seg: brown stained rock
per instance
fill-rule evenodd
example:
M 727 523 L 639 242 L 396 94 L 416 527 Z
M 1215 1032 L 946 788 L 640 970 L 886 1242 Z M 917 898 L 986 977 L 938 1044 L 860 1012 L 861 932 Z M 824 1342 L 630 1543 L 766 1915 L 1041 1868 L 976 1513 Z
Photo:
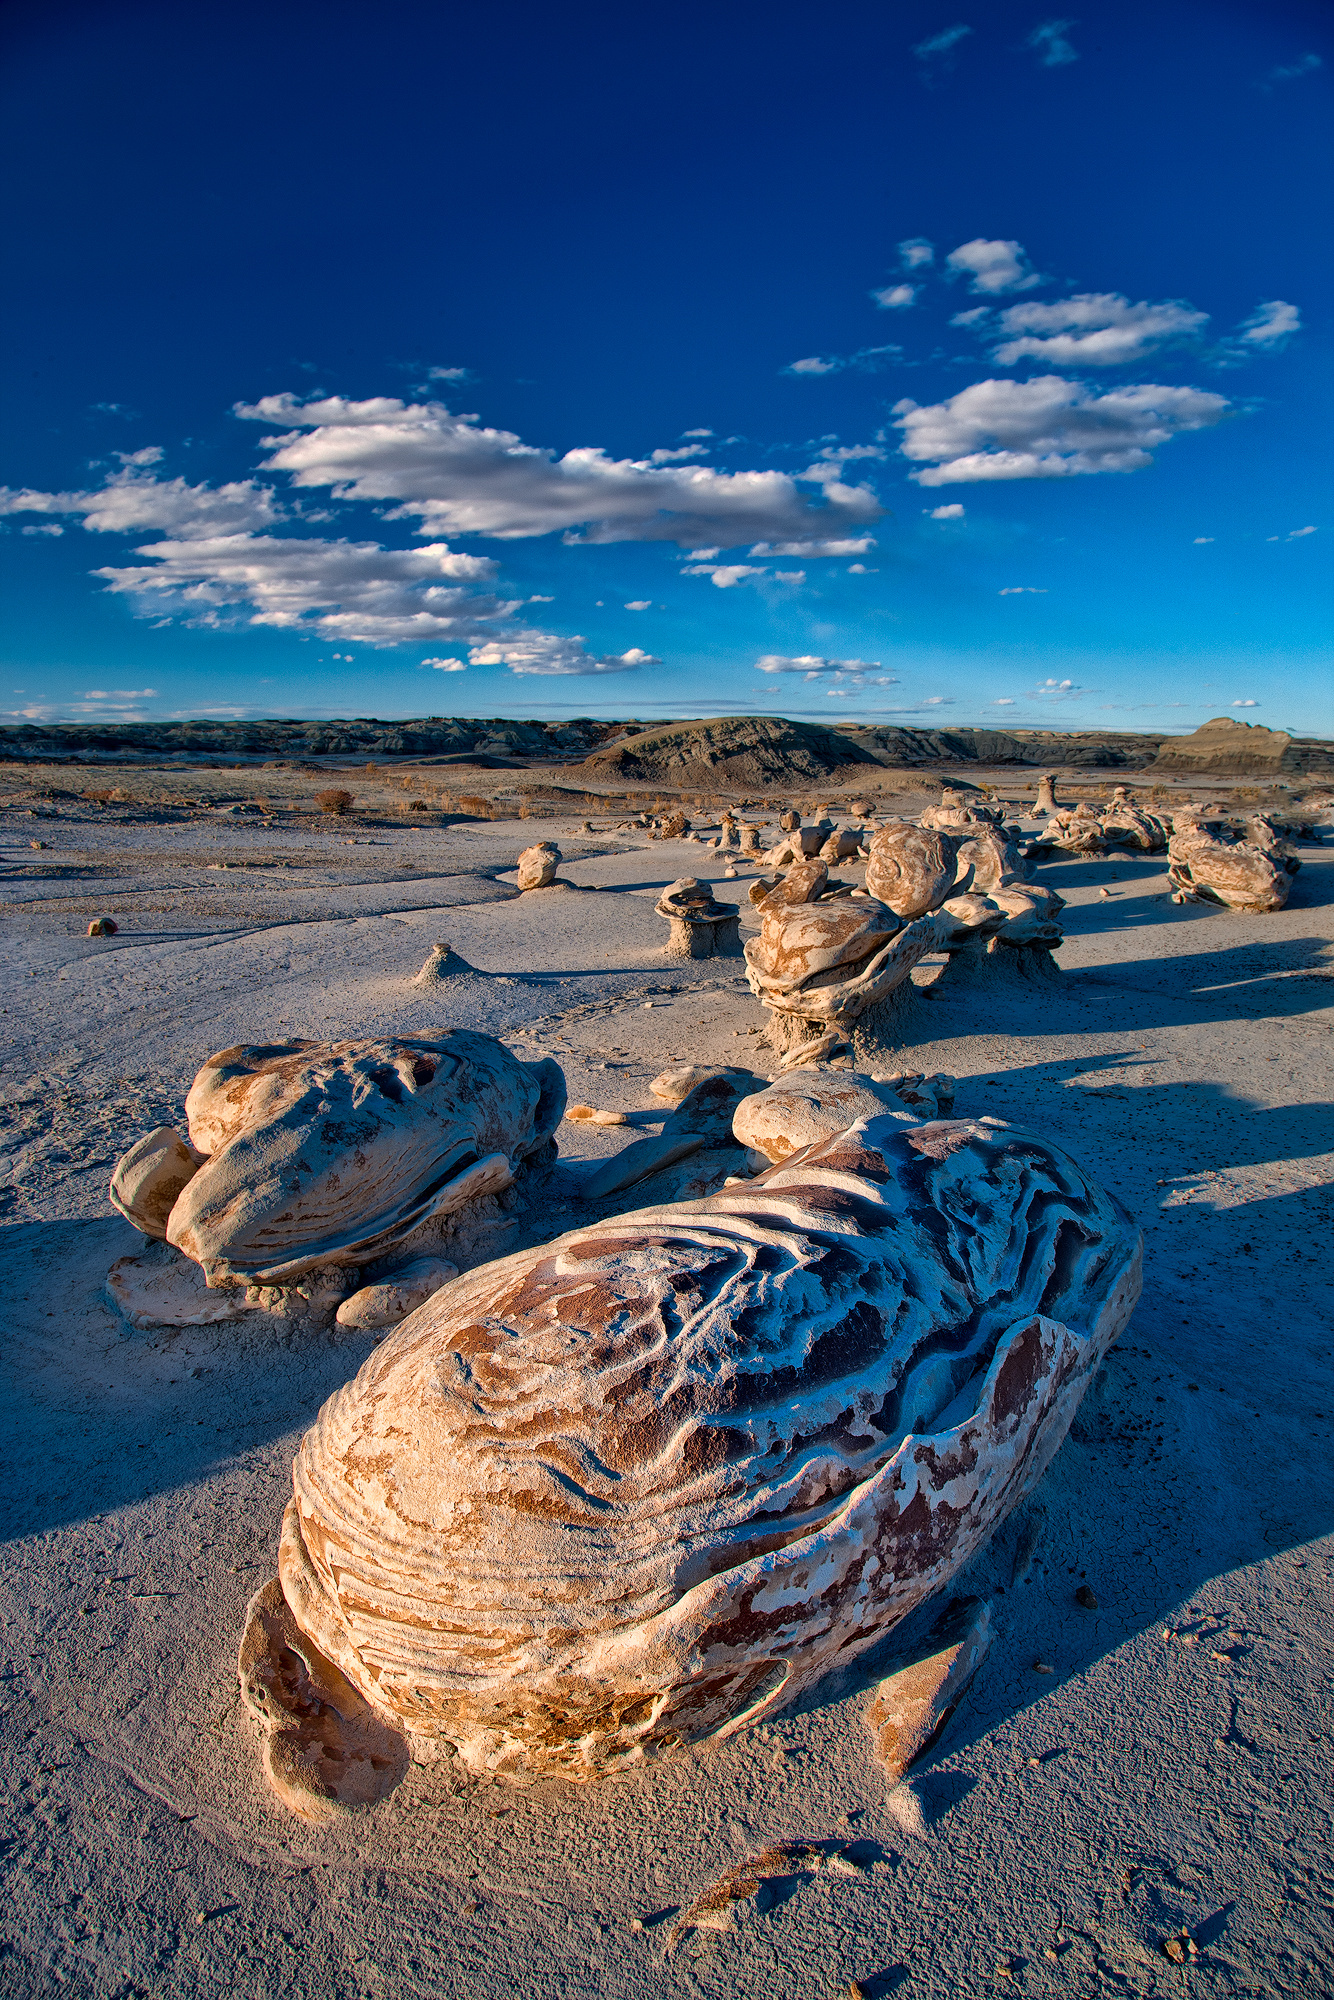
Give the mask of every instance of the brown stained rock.
M 1174 814 L 1172 835 L 1168 845 L 1169 873 L 1174 902 L 1209 902 L 1245 912 L 1260 913 L 1281 909 L 1287 902 L 1293 878 L 1272 849 L 1238 837 L 1222 818 L 1207 816 L 1204 810 L 1183 809 Z
M 557 869 L 563 858 L 558 846 L 549 841 L 542 841 L 524 850 L 518 857 L 517 886 L 522 893 L 553 886 Z
M 779 1066 L 781 1072 L 787 1072 L 795 1068 L 814 1063 L 831 1062 L 851 1052 L 851 1044 L 840 1030 L 830 1030 L 812 1040 L 800 1043 L 781 1058 Z
M 779 821 L 780 829 L 785 833 L 792 833 L 799 829 L 801 824 L 801 815 L 797 810 L 790 808 L 780 814 Z
M 675 812 L 664 820 L 661 827 L 661 838 L 675 840 L 684 839 L 691 831 L 691 821 L 684 812 Z
M 709 1145 L 728 1144 L 732 1137 L 734 1113 L 742 1101 L 765 1089 L 764 1082 L 751 1071 L 737 1068 L 720 1068 L 692 1085 L 665 1122 L 663 1128 L 663 1137 L 686 1133 L 699 1134 Z
M 448 1260 L 437 1258 L 420 1258 L 403 1265 L 383 1279 L 362 1288 L 341 1302 L 336 1315 L 337 1324 L 347 1329 L 374 1330 L 396 1325 L 458 1274 L 458 1267 Z
M 948 1583 L 1039 1479 L 1139 1292 L 1140 1236 L 1118 1205 L 1037 1134 L 964 1121 L 912 1123 L 881 1115 L 763 1176 L 700 1201 L 617 1215 L 458 1278 L 383 1341 L 354 1380 L 325 1404 L 298 1453 L 278 1559 L 283 1596 L 302 1635 L 424 1759 L 451 1743 L 473 1772 L 589 1780 L 756 1722 L 853 1658 Z
M 163 1125 L 139 1140 L 117 1163 L 108 1188 L 111 1204 L 145 1236 L 165 1241 L 170 1211 L 187 1183 L 205 1163 L 206 1157 L 172 1128 Z
M 775 902 L 785 906 L 803 905 L 815 902 L 828 885 L 828 870 L 824 861 L 816 856 L 799 858 L 791 864 L 774 892 Z
M 691 1933 L 699 1930 L 724 1931 L 734 1926 L 740 1906 L 752 1902 L 764 1907 L 767 1884 L 822 1872 L 831 1857 L 827 1849 L 814 1843 L 777 1842 L 729 1868 L 691 1903 L 676 1923 L 668 1939 L 668 1955 Z
M 819 851 L 821 859 L 831 865 L 859 854 L 861 850 L 862 836 L 859 830 L 846 828 L 836 830 L 827 837 Z
M 988 1650 L 991 1638 L 989 1606 L 981 1600 L 969 1599 L 954 1602 L 933 1627 L 931 1649 L 900 1664 L 880 1680 L 864 1718 L 875 1740 L 875 1755 L 891 1783 L 895 1785 L 941 1731 Z
M 276 1577 L 252 1598 L 239 1651 L 238 1666 L 243 1702 L 262 1729 L 262 1762 L 265 1776 L 280 1800 L 299 1818 L 314 1824 L 370 1807 L 393 1791 L 408 1769 L 407 1746 L 401 1734 L 383 1722 L 342 1672 L 319 1652 L 297 1622 Z
M 954 1079 L 900 1076 L 878 1081 L 861 1072 L 802 1067 L 739 1102 L 732 1120 L 732 1134 L 738 1143 L 761 1154 L 772 1164 L 787 1159 L 805 1147 L 829 1139 L 861 1120 L 889 1113 L 936 1117 L 953 1105 Z
M 718 955 L 730 955 L 740 950 L 739 911 L 734 905 L 717 901 L 706 883 L 689 877 L 681 878 L 664 889 L 655 907 L 658 914 L 669 922 L 669 935 L 666 950 L 667 957 L 683 959 L 700 959 Z
M 906 981 L 923 955 L 943 945 L 953 929 L 950 920 L 935 914 L 905 925 L 879 901 L 842 898 L 788 907 L 777 894 L 763 903 L 760 934 L 746 942 L 747 976 L 752 990 L 771 1012 L 770 1041 L 781 1050 L 832 1027 L 845 1031 L 869 1008 L 881 1002 Z
M 164 1326 L 216 1325 L 239 1320 L 263 1307 L 249 1300 L 245 1288 L 208 1289 L 201 1268 L 166 1244 L 154 1243 L 146 1253 L 115 1260 L 106 1278 L 106 1297 L 129 1325 L 141 1330 Z
M 117 934 L 118 926 L 114 920 L 107 917 L 100 917 L 90 921 L 87 927 L 86 936 L 91 937 L 109 937 Z
M 554 1060 L 525 1065 L 490 1036 L 459 1030 L 436 1039 L 391 1038 L 323 1044 L 303 1041 L 230 1049 L 210 1059 L 196 1078 L 185 1103 L 191 1142 L 210 1157 L 183 1189 L 168 1219 L 167 1240 L 201 1266 L 210 1280 L 287 1285 L 315 1266 L 373 1263 L 408 1242 L 424 1225 L 509 1186 L 519 1163 L 545 1145 L 560 1121 L 565 1101 L 564 1077 Z
M 914 919 L 940 907 L 954 887 L 957 845 L 950 833 L 900 822 L 880 829 L 871 840 L 866 876 L 867 891 L 903 919 Z
M 1168 839 L 1168 828 L 1162 819 L 1135 804 L 1125 786 L 1117 786 L 1114 791 L 1112 803 L 1102 811 L 1101 818 L 1106 846 L 1123 848 L 1146 853 L 1157 853 L 1165 850 Z

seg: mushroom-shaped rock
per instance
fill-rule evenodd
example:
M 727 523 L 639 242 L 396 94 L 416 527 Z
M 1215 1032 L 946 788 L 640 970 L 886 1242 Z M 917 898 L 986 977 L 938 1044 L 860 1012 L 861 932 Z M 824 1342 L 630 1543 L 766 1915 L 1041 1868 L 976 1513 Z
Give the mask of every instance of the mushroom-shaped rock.
M 1140 1236 L 1123 1209 L 1042 1137 L 989 1122 L 914 1122 L 878 1115 L 747 1184 L 698 1201 L 619 1215 L 462 1276 L 385 1339 L 350 1383 L 326 1403 L 299 1448 L 279 1550 L 278 1589 L 259 1593 L 241 1650 L 243 1694 L 265 1733 L 297 1733 L 283 1770 L 301 1774 L 304 1733 L 337 1740 L 346 1701 L 348 1740 L 380 1723 L 424 1761 L 450 1745 L 475 1773 L 590 1780 L 763 1719 L 868 1647 L 953 1577 L 1042 1476 L 1139 1292 Z M 321 1693 L 317 1716 L 273 1683 L 289 1654 Z M 307 1810 L 337 1810 L 316 1772 Z
M 518 858 L 517 884 L 520 891 L 530 891 L 551 886 L 555 880 L 557 868 L 563 858 L 557 844 L 544 840 L 524 850 Z
M 1207 818 L 1202 812 L 1180 811 L 1174 815 L 1173 832 L 1168 846 L 1169 874 L 1175 902 L 1205 901 L 1246 912 L 1260 913 L 1281 909 L 1287 902 L 1293 876 L 1263 846 L 1240 838 L 1223 819 Z
M 663 890 L 656 905 L 657 914 L 668 920 L 670 926 L 666 952 L 671 958 L 700 959 L 733 953 L 740 949 L 739 911 L 735 905 L 717 901 L 708 885 L 694 878 L 681 878 Z
M 956 866 L 956 843 L 949 833 L 900 821 L 880 829 L 871 840 L 865 884 L 869 893 L 904 919 L 920 917 L 940 906 L 953 888 Z
M 858 1121 L 889 1113 L 905 1117 L 937 1116 L 942 1096 L 953 1102 L 953 1078 L 925 1079 L 918 1076 L 879 1081 L 856 1071 L 804 1067 L 790 1072 L 772 1085 L 740 1100 L 732 1119 L 732 1133 L 737 1142 L 777 1164 L 807 1146 L 823 1142 Z M 940 1083 L 940 1093 L 920 1088 L 925 1084 Z
M 847 1027 L 909 979 L 913 967 L 925 953 L 941 946 L 951 930 L 948 920 L 931 915 L 904 926 L 889 908 L 874 900 L 835 899 L 790 907 L 773 895 L 763 904 L 760 934 L 746 943 L 747 974 L 752 990 L 771 1011 L 770 1040 L 778 1049 L 813 1036 L 809 1025 Z
M 1038 791 L 1034 811 L 1035 816 L 1043 816 L 1055 813 L 1059 809 L 1054 790 L 1055 773 L 1050 772 L 1040 775 L 1038 783 Z
M 206 1157 L 171 1127 L 162 1126 L 147 1134 L 119 1159 L 111 1177 L 109 1197 L 113 1206 L 145 1236 L 165 1241 L 170 1213 L 185 1185 L 204 1166 Z
M 461 1029 L 436 1040 L 391 1038 L 323 1044 L 299 1041 L 226 1050 L 203 1066 L 186 1100 L 191 1143 L 211 1157 L 181 1190 L 167 1225 L 167 1240 L 203 1268 L 210 1282 L 286 1284 L 316 1266 L 372 1264 L 475 1197 L 508 1188 L 521 1161 L 546 1144 L 560 1122 L 565 1102 L 564 1076 L 554 1060 L 523 1064 L 491 1037 Z
M 796 809 L 790 808 L 781 813 L 779 820 L 779 825 L 781 830 L 786 833 L 791 833 L 799 829 L 801 822 L 801 815 Z
M 741 852 L 747 856 L 758 859 L 763 853 L 763 849 L 760 830 L 756 825 L 743 824 L 740 829 Z

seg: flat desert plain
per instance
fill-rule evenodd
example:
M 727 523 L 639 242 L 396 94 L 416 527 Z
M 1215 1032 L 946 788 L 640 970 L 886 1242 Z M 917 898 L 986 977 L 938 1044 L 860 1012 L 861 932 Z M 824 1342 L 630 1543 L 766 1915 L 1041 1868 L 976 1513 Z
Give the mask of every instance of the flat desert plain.
M 1067 1149 L 1126 1204 L 1146 1231 L 1145 1293 L 1048 1475 L 956 1587 L 991 1600 L 993 1647 L 940 1738 L 896 1788 L 875 1761 L 863 1711 L 896 1638 L 763 1728 L 598 1787 L 479 1783 L 452 1760 L 417 1769 L 371 1814 L 314 1830 L 286 1814 L 261 1778 L 256 1730 L 237 1696 L 236 1649 L 250 1595 L 272 1572 L 295 1446 L 320 1405 L 366 1358 L 373 1337 L 220 1327 L 133 1331 L 106 1300 L 106 1269 L 141 1242 L 106 1201 L 112 1163 L 143 1131 L 178 1118 L 189 1082 L 209 1054 L 238 1042 L 477 1029 L 562 1062 L 571 1100 L 628 1113 L 631 1129 L 566 1123 L 541 1203 L 518 1210 L 498 1249 L 516 1249 L 581 1221 L 580 1171 L 665 1115 L 647 1085 L 673 1059 L 749 1064 L 761 1083 L 777 1072 L 738 959 L 669 962 L 654 902 L 663 884 L 692 873 L 756 918 L 722 853 L 629 830 L 580 833 L 569 817 L 485 822 L 368 810 L 321 820 L 285 773 L 99 774 L 122 798 L 90 802 L 86 772 L 14 777 L 3 816 L 4 1463 L 0 1727 L 5 1777 L 0 1982 L 6 1994 L 325 1996 L 669 1996 L 1320 1995 L 1333 1990 L 1334 1379 L 1330 1342 L 1334 850 L 1308 846 L 1287 909 L 1259 917 L 1171 903 L 1162 857 L 1053 860 L 1038 873 L 1067 899 L 1059 983 L 933 999 L 937 960 L 918 968 L 920 1029 L 897 1066 L 957 1076 L 957 1111 L 1027 1126 Z M 839 1864 L 777 1879 L 726 1927 L 674 1938 L 679 1913 L 733 1865 L 776 1841 L 825 1843 Z M 517 852 L 542 837 L 560 842 L 569 889 L 514 894 Z M 426 990 L 409 983 L 438 939 L 472 968 Z M 1186 1931 L 1195 1951 L 1179 1966 L 1164 1947 Z M 627 1209 L 655 1199 L 651 1180 L 621 1198 Z M 83 935 L 105 913 L 115 936 Z

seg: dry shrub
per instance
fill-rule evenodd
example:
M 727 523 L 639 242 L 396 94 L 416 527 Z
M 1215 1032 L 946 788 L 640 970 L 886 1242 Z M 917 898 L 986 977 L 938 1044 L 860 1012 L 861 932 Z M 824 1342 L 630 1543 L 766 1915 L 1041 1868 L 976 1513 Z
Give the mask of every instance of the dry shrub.
M 487 798 L 475 796 L 460 796 L 459 805 L 461 811 L 471 816 L 489 819 L 494 816 L 492 802 Z
M 111 802 L 117 794 L 110 790 L 96 790 L 86 792 L 82 796 L 85 801 L 90 803 L 105 804 Z
M 427 800 L 421 799 L 414 799 L 409 803 L 408 810 L 414 812 L 426 812 L 431 810 L 430 804 Z
M 315 800 L 321 812 L 337 816 L 344 816 L 351 812 L 355 803 L 354 796 L 343 788 L 328 788 L 317 794 Z

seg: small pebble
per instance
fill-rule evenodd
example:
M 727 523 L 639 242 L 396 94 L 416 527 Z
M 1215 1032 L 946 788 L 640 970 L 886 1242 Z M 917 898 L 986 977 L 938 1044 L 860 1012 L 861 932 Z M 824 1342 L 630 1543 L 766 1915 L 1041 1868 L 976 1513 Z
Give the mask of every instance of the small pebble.
M 1086 1584 L 1081 1584 L 1075 1593 L 1076 1601 L 1084 1608 L 1091 1611 L 1099 1609 L 1099 1601 L 1091 1587 Z
M 1035 1660 L 1032 1669 L 1036 1674 L 1049 1675 L 1053 1674 L 1054 1670 L 1051 1664 L 1041 1660 Z

